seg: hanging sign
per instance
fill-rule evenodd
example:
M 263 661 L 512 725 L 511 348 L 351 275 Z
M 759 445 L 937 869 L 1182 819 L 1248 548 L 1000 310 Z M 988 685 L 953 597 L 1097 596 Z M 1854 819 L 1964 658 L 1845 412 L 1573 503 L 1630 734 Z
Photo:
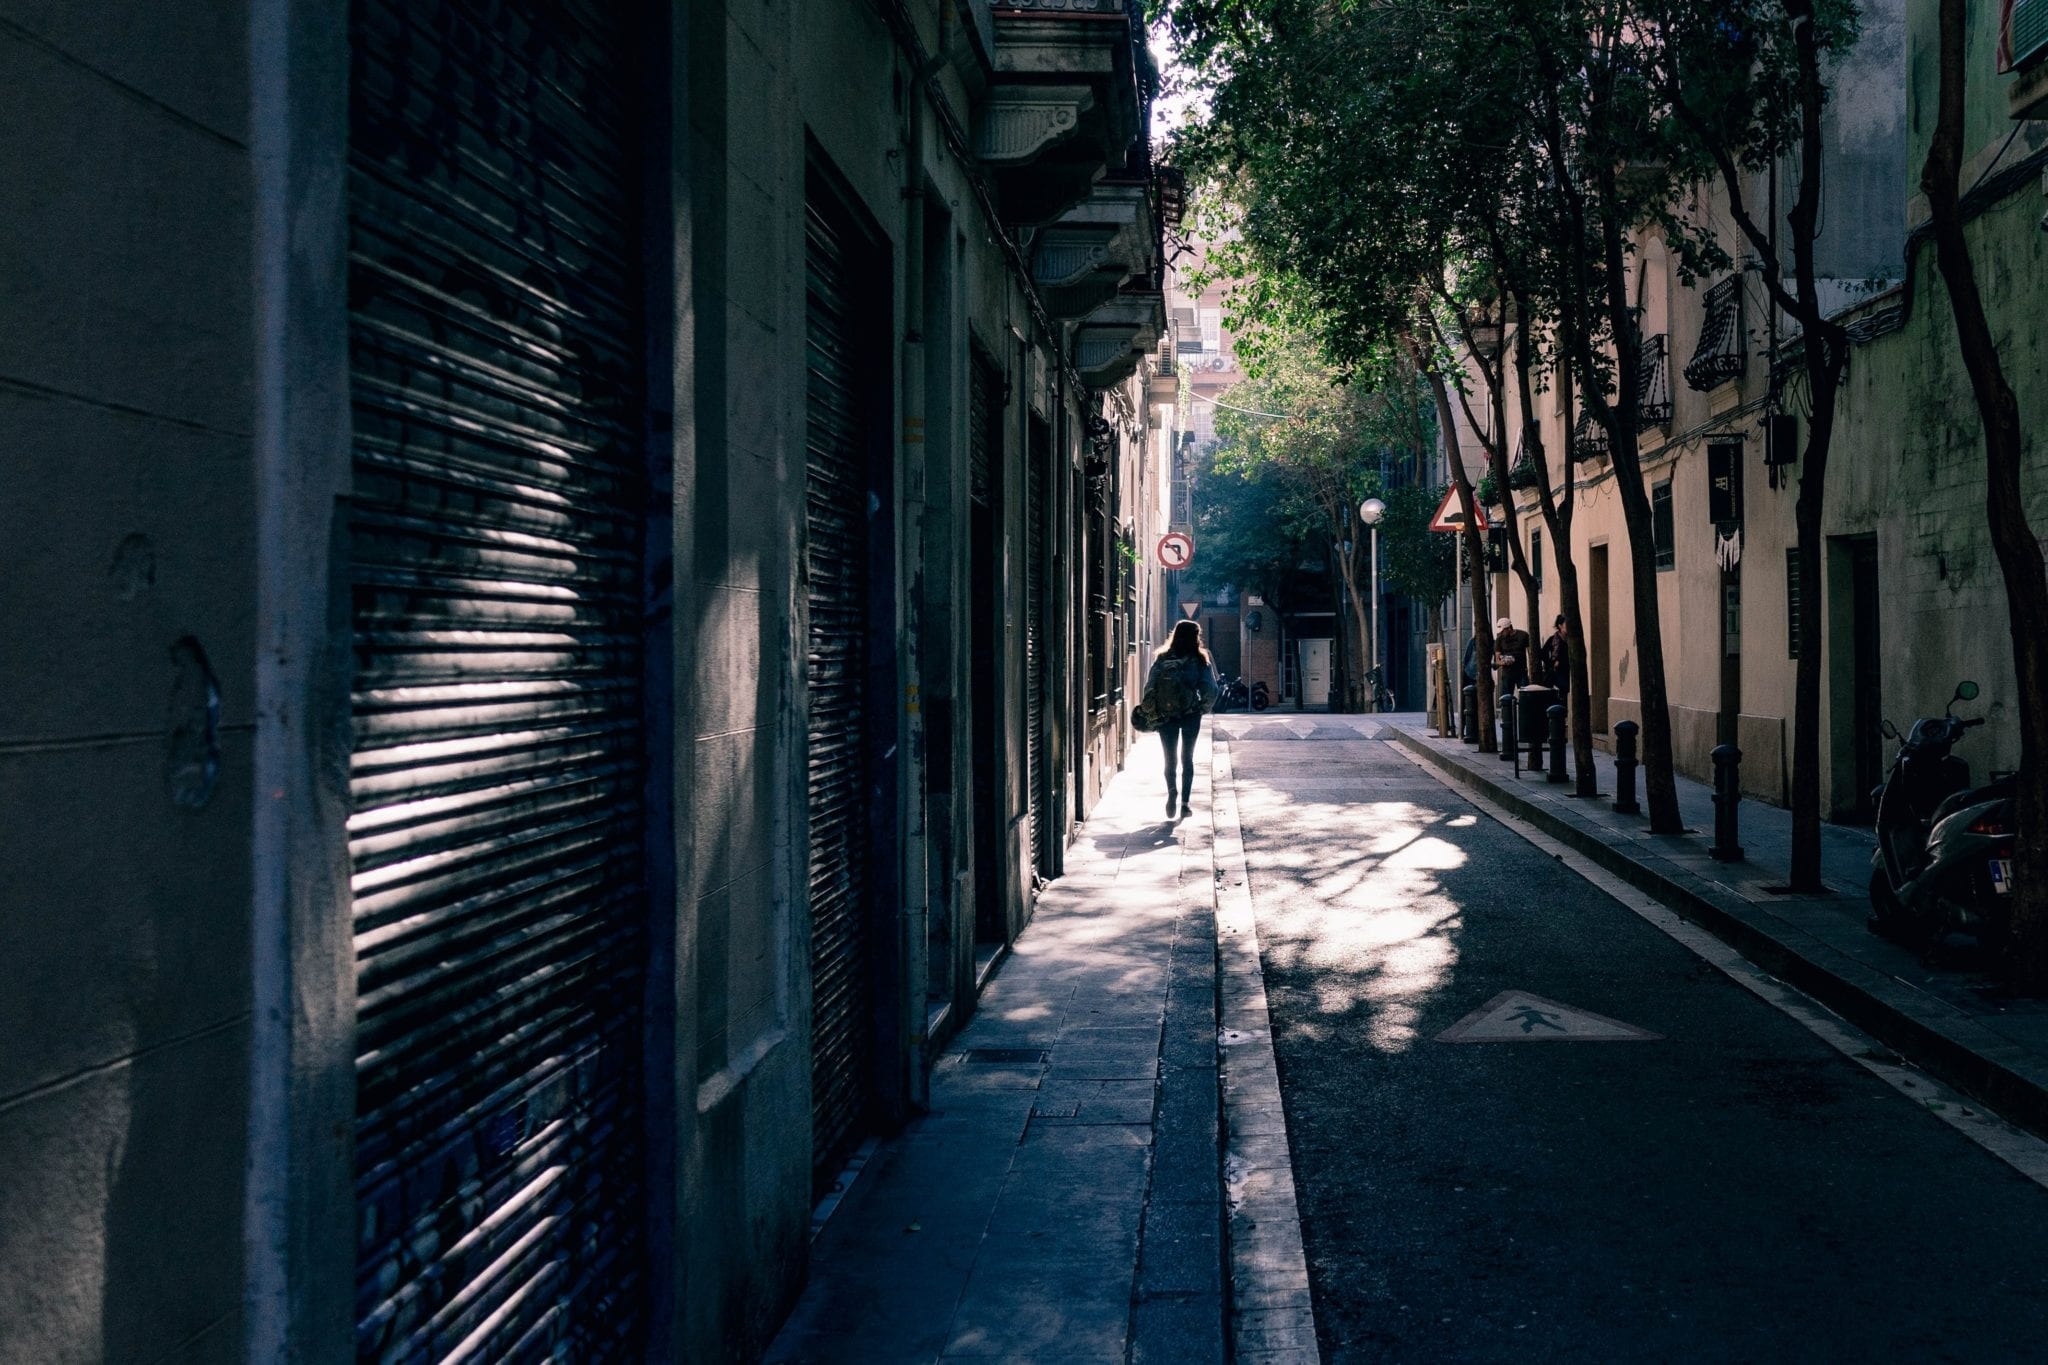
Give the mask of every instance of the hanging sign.
M 1176 570 L 1188 567 L 1194 557 L 1195 547 L 1191 536 L 1181 532 L 1171 532 L 1161 537 L 1156 548 L 1156 556 L 1159 563 L 1167 569 Z
M 1458 489 L 1454 486 L 1447 490 L 1443 499 L 1429 524 L 1429 531 L 1455 533 L 1464 530 L 1464 512 L 1458 498 Z M 1475 501 L 1475 523 L 1479 530 L 1492 529 L 1485 513 L 1484 507 Z

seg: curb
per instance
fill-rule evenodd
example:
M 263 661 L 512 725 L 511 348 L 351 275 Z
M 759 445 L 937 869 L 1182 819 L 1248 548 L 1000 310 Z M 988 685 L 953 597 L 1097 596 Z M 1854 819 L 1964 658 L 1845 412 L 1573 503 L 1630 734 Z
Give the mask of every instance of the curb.
M 1226 1144 L 1224 1154 L 1229 1200 L 1228 1264 L 1232 1360 L 1247 1365 L 1317 1365 L 1320 1356 L 1285 1114 L 1274 1050 L 1256 922 L 1238 816 L 1231 744 L 1219 735 L 1212 751 L 1211 770 L 1216 921 L 1222 1031 L 1218 1036 Z
M 1745 957 L 1805 993 L 1948 1084 L 1968 1094 L 2018 1126 L 2048 1137 L 2048 1059 L 2019 1046 L 1950 1006 L 1873 967 L 1849 957 L 1737 895 L 1717 887 L 1689 884 L 1629 855 L 1509 785 L 1448 760 L 1420 738 L 1389 725 L 1382 731 L 1452 784 L 1473 789 L 1733 947 Z
M 1159 1087 L 1153 1122 L 1153 1154 L 1140 1232 L 1127 1357 L 1129 1365 L 1221 1365 L 1228 1360 L 1225 1208 L 1221 1148 L 1221 1100 L 1216 1041 L 1219 1013 L 1215 903 L 1209 832 L 1184 821 L 1174 937 L 1168 960 L 1168 988 L 1159 1062 Z

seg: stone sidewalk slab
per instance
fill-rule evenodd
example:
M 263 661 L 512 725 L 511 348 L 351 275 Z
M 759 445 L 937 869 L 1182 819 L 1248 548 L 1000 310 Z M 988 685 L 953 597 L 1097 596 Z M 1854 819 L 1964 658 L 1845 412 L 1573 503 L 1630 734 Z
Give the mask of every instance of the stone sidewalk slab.
M 1420 717 L 1389 717 L 1375 729 L 1451 781 L 1483 795 L 1730 944 L 1747 958 L 1819 1001 L 1943 1081 L 1970 1094 L 2010 1121 L 2048 1136 L 2048 1001 L 2000 999 L 1982 972 L 1934 966 L 1867 930 L 1867 883 L 1872 837 L 1865 829 L 1824 825 L 1822 874 L 1832 894 L 1814 896 L 1777 893 L 1789 865 L 1790 813 L 1749 799 L 1739 807 L 1743 861 L 1722 863 L 1709 856 L 1713 815 L 1711 788 L 1681 776 L 1677 782 L 1686 835 L 1650 835 L 1646 817 L 1611 810 L 1615 781 L 1611 756 L 1597 756 L 1601 798 L 1583 801 L 1537 774 L 1428 731 Z
M 1155 747 L 1142 744 L 1111 784 L 1068 851 L 1067 874 L 1041 891 L 1032 919 L 983 991 L 976 1014 L 932 1069 L 929 1111 L 877 1147 L 813 1240 L 808 1287 L 764 1359 L 796 1363 L 992 1360 L 1214 1363 L 1226 1359 L 1223 1184 L 1219 1126 L 1216 916 L 1206 736 L 1199 747 L 1196 814 L 1177 822 L 1161 818 L 1164 790 Z

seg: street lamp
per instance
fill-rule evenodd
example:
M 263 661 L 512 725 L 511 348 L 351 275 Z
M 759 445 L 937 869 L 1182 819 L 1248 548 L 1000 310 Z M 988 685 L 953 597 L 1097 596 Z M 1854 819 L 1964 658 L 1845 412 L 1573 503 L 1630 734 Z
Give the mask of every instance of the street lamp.
M 1376 712 L 1378 699 L 1383 683 L 1379 673 L 1380 665 L 1378 618 L 1378 605 L 1377 525 L 1386 512 L 1386 503 L 1375 497 L 1362 501 L 1359 511 L 1362 520 L 1369 529 L 1369 557 L 1371 572 L 1371 632 L 1372 636 L 1369 708 Z

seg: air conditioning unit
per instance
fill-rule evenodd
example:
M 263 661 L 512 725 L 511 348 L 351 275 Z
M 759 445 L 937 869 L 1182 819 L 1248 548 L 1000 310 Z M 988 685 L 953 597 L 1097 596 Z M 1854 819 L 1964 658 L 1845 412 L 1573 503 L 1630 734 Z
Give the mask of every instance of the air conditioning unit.
M 2009 70 L 2025 67 L 2048 53 L 2048 0 L 2013 0 L 2008 22 L 2007 43 Z

